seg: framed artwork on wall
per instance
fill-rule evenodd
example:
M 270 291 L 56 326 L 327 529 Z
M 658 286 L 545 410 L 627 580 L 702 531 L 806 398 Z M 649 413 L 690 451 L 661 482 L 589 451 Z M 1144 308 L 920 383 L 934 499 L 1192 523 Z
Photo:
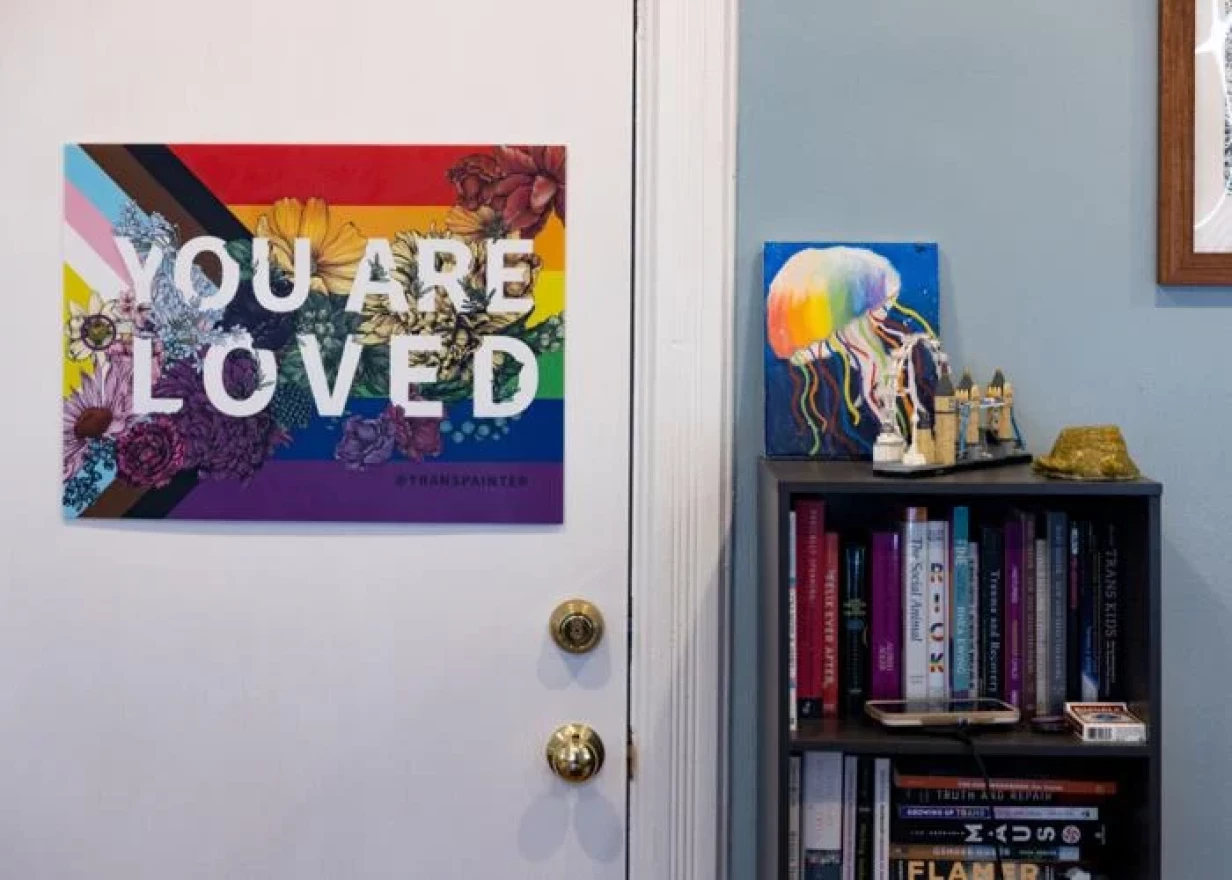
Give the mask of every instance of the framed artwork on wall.
M 1162 0 L 1160 7 L 1159 52 L 1158 283 L 1168 285 L 1232 285 L 1232 30 L 1232 0 Z

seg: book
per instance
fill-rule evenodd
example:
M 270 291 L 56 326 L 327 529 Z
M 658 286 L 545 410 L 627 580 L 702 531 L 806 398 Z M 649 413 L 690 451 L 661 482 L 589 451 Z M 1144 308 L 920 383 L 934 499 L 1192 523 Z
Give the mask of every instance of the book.
M 927 620 L 926 602 L 928 581 L 927 524 L 927 509 L 920 507 L 908 507 L 903 528 L 902 550 L 904 603 L 903 626 L 904 631 L 903 648 L 904 685 L 903 698 L 909 700 L 926 700 L 929 695 Z
M 903 636 L 900 537 L 897 532 L 875 532 L 872 537 L 872 571 L 870 637 L 871 670 L 870 698 L 878 700 L 894 700 L 902 698 L 901 640 Z
M 890 876 L 896 880 L 1002 880 L 998 873 L 998 866 L 991 854 L 982 859 L 902 859 L 894 860 Z M 1105 874 L 1090 872 L 1072 864 L 1031 861 L 1003 860 L 1004 880 L 1110 880 Z
M 1036 687 L 1035 691 L 1034 712 L 1039 716 L 1051 715 L 1051 699 L 1052 675 L 1050 666 L 1052 654 L 1050 642 L 1052 631 L 1050 616 L 1052 601 L 1051 592 L 1050 557 L 1047 537 L 1037 537 L 1034 546 L 1035 561 L 1034 572 L 1035 643 L 1034 648 Z
M 1080 614 L 1081 648 L 1080 669 L 1080 694 L 1083 701 L 1093 702 L 1099 700 L 1099 662 L 1100 658 L 1099 635 L 1101 629 L 1100 612 L 1100 567 L 1097 542 L 1093 522 L 1082 521 L 1079 538 Z
M 1000 801 L 999 795 L 1021 795 L 1026 796 L 1056 794 L 1100 798 L 1114 796 L 1118 791 L 1118 783 L 1114 780 L 1100 780 L 1018 777 L 994 777 L 987 781 L 978 777 L 908 773 L 896 771 L 893 776 L 894 786 L 901 791 L 918 791 L 940 796 L 946 793 L 970 794 L 977 802 Z M 1041 800 L 1034 797 L 1024 797 L 1023 802 Z
M 1080 696 L 1082 687 L 1081 678 L 1081 656 L 1080 575 L 1079 568 L 1080 550 L 1079 545 L 1080 525 L 1070 520 L 1067 568 L 1069 593 L 1067 614 L 1066 679 L 1065 700 Z
M 797 657 L 798 718 L 803 719 L 817 719 L 821 717 L 822 685 L 822 652 L 821 637 L 823 628 L 822 607 L 825 507 L 821 499 L 801 499 L 796 502 L 797 524 Z
M 929 521 L 927 525 L 928 581 L 927 587 L 928 641 L 928 698 L 935 700 L 944 700 L 950 696 L 949 570 L 949 524 L 945 521 Z
M 1050 594 L 1051 603 L 1050 612 L 1051 633 L 1049 665 L 1051 678 L 1048 711 L 1048 715 L 1061 715 L 1066 698 L 1067 684 L 1069 596 L 1067 551 L 1068 547 L 1068 528 L 1067 515 L 1062 512 L 1049 512 L 1046 516 L 1049 547 L 1049 573 L 1051 581 Z
M 840 547 L 837 532 L 826 532 L 824 538 L 824 574 L 822 600 L 822 613 L 823 625 L 821 649 L 822 655 L 822 716 L 834 718 L 839 715 L 839 672 L 840 632 L 839 628 L 840 608 Z
M 1036 657 L 1038 643 L 1037 634 L 1035 528 L 1035 517 L 1030 514 L 1022 514 L 1022 557 L 1022 716 L 1027 720 L 1035 714 L 1038 687 Z
M 862 756 L 858 758 L 857 785 L 856 846 L 855 872 L 856 880 L 874 880 L 874 840 L 875 784 L 874 759 Z
M 1120 651 L 1119 545 L 1117 525 L 1109 522 L 1104 533 L 1103 558 L 1103 625 L 1102 658 L 1100 684 L 1100 700 L 1107 702 L 1119 696 Z
M 802 880 L 801 867 L 801 836 L 800 832 L 801 786 L 801 770 L 802 758 L 796 754 L 790 757 L 788 785 L 788 821 L 787 844 L 787 870 L 788 880 Z
M 857 801 L 858 755 L 844 755 L 842 838 L 842 880 L 856 880 L 856 820 L 858 805 Z
M 980 572 L 980 545 L 975 542 L 969 542 L 967 556 L 969 568 L 970 595 L 971 603 L 970 614 L 971 638 L 970 651 L 971 655 L 972 697 L 985 697 L 984 678 L 981 663 L 982 642 Z
M 798 622 L 797 543 L 797 515 L 793 508 L 789 513 L 788 544 L 788 729 L 793 733 L 798 730 L 798 702 L 799 698 L 798 679 L 798 659 L 799 641 L 797 637 Z
M 983 640 L 980 666 L 984 684 L 984 694 L 987 698 L 1003 699 L 1003 680 L 1002 609 L 1003 593 L 1002 580 L 1004 563 L 1003 554 L 1003 537 L 1000 528 L 986 526 L 982 529 L 980 545 L 981 633 Z
M 1005 562 L 1005 616 L 1003 636 L 1003 653 L 1005 668 L 1003 683 L 1004 701 L 1021 710 L 1023 706 L 1023 531 L 1022 521 L 1012 517 L 1004 528 Z
M 867 551 L 863 545 L 851 545 L 844 548 L 844 565 L 842 619 L 843 647 L 840 666 L 843 684 L 843 711 L 849 717 L 856 717 L 862 714 L 867 693 L 868 645 L 868 608 Z
M 972 595 L 969 558 L 969 507 L 957 505 L 952 512 L 951 537 L 952 546 L 951 599 L 950 615 L 953 651 L 952 659 L 952 695 L 958 699 L 970 699 L 977 695 L 973 685 L 972 664 L 973 660 L 972 611 Z
M 890 861 L 889 857 L 891 822 L 891 785 L 892 771 L 890 758 L 875 758 L 874 763 L 874 820 L 873 853 L 874 880 L 890 880 Z
M 804 755 L 801 807 L 801 843 L 803 855 L 803 880 L 842 880 L 842 825 L 843 755 L 838 753 L 809 752 Z

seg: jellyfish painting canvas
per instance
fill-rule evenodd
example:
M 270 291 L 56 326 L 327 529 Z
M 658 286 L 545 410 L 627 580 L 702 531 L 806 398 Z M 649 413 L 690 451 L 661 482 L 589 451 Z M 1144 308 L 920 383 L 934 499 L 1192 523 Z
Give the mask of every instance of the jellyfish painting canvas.
M 932 243 L 768 243 L 764 246 L 763 263 L 765 289 L 765 442 L 767 456 L 849 460 L 869 460 L 880 428 L 876 405 L 884 374 L 902 340 L 916 333 L 939 334 L 938 248 Z M 924 358 L 914 367 L 921 408 L 928 408 L 936 367 Z M 899 417 L 909 420 L 913 414 L 904 411 Z

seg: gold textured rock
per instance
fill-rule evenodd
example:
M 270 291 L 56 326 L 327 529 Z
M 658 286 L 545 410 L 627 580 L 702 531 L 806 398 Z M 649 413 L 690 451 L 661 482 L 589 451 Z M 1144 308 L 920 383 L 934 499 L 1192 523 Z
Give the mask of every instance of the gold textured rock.
M 1069 427 L 1061 430 L 1049 455 L 1037 459 L 1034 464 L 1035 470 L 1045 476 L 1063 479 L 1112 481 L 1137 479 L 1142 475 L 1131 458 L 1120 429 L 1112 425 L 1098 426 Z

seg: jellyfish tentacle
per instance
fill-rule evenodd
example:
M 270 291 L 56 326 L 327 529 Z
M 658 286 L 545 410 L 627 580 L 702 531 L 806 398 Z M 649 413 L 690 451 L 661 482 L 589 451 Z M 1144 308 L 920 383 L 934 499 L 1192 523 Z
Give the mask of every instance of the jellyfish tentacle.
M 858 425 L 860 417 L 851 396 L 851 366 L 845 345 L 841 344 L 835 349 L 843 366 L 843 394 L 847 409 L 850 413 L 854 424 Z M 840 344 L 843 338 L 838 337 Z
M 801 382 L 801 375 L 804 370 L 797 368 L 788 370 L 791 387 L 791 405 L 790 409 L 797 432 L 802 434 L 805 429 L 804 419 L 807 415 Z
M 931 336 L 936 336 L 935 332 L 925 318 L 916 311 L 908 307 L 897 301 L 895 301 L 893 305 L 899 312 L 917 321 L 923 330 Z
M 853 443 L 847 431 L 842 429 L 846 427 L 843 410 L 839 407 L 843 395 L 833 375 L 828 371 L 822 371 L 821 375 L 825 380 L 832 394 L 830 413 L 830 421 L 839 425 L 840 429 L 833 433 L 850 452 L 857 453 L 861 450 L 858 443 Z
M 815 373 L 810 365 L 800 365 L 799 369 L 803 378 L 803 389 L 800 399 L 800 407 L 811 434 L 811 441 L 810 454 L 816 454 L 820 447 L 821 437 L 825 430 L 824 419 L 820 427 L 810 413 L 810 408 L 815 414 L 815 393 L 816 385 L 814 381 Z
M 875 391 L 876 385 L 877 365 L 874 355 L 861 344 L 860 335 L 861 321 L 857 322 L 840 332 L 840 338 L 851 352 L 856 362 L 861 382 L 861 394 L 864 405 L 870 413 L 875 414 L 877 410 L 877 404 Z

